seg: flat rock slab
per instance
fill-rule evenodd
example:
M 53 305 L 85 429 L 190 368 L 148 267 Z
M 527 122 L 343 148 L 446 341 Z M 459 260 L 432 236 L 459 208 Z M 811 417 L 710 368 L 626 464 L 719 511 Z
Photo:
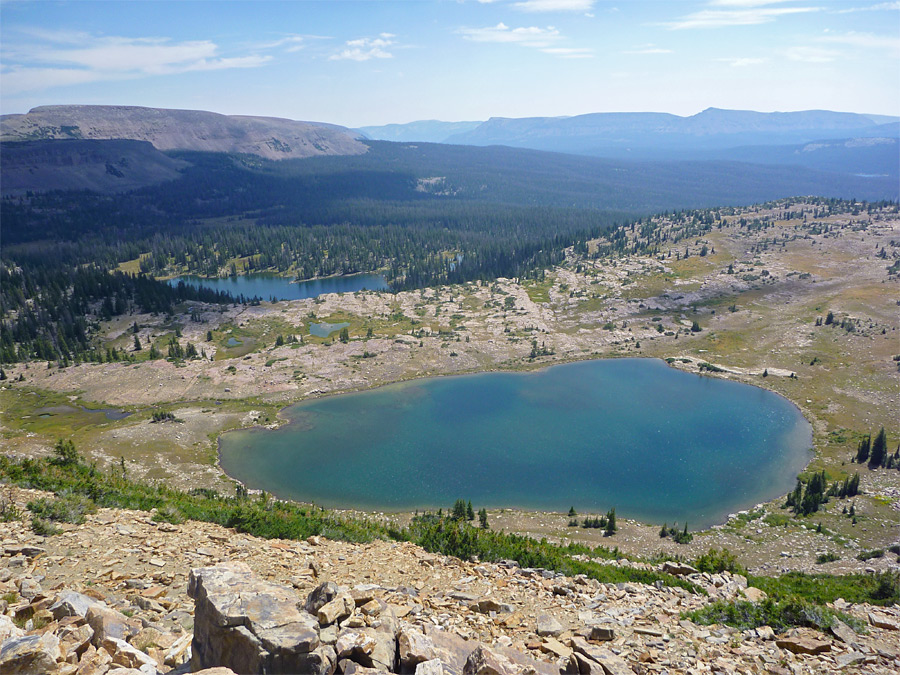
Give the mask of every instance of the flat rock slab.
M 685 563 L 681 563 L 673 561 L 667 561 L 663 563 L 661 572 L 678 576 L 684 576 L 692 574 L 698 574 L 699 570 Z
M 900 631 L 900 619 L 873 612 L 869 612 L 868 617 L 870 624 L 876 627 L 888 630 Z
M 833 635 L 846 644 L 850 645 L 855 644 L 858 640 L 857 634 L 847 625 L 838 619 L 834 619 L 833 623 L 829 630 Z
M 818 654 L 830 651 L 831 647 L 831 643 L 811 638 L 797 637 L 792 638 L 781 638 L 776 640 L 776 645 L 780 648 L 785 649 L 796 654 Z
M 858 652 L 849 652 L 847 653 L 838 655 L 835 660 L 838 666 L 842 668 L 863 663 L 867 657 L 865 654 Z

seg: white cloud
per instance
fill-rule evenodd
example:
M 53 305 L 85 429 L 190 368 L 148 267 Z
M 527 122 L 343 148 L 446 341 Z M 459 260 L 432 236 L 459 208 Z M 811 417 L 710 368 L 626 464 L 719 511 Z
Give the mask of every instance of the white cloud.
M 869 33 L 850 32 L 843 34 L 828 34 L 817 39 L 821 42 L 836 44 L 841 44 L 860 48 L 885 50 L 893 56 L 900 56 L 900 38 Z
M 374 59 L 384 59 L 393 58 L 393 54 L 387 49 L 397 43 L 393 40 L 396 36 L 390 33 L 382 33 L 376 38 L 360 38 L 345 42 L 346 47 L 340 52 L 329 57 L 332 60 L 343 60 L 366 61 Z
M 782 3 L 791 1 L 793 0 L 710 0 L 709 5 L 711 6 L 724 7 L 738 7 L 749 8 L 760 7 Z
M 594 55 L 593 50 L 589 48 L 570 48 L 556 47 L 554 48 L 545 48 L 541 49 L 542 52 L 563 58 L 572 59 L 592 58 Z
M 809 63 L 827 63 L 835 61 L 841 55 L 838 51 L 815 47 L 805 46 L 796 46 L 790 48 L 785 51 L 787 58 L 793 61 Z
M 463 28 L 458 31 L 465 39 L 477 42 L 495 43 L 518 44 L 525 46 L 539 48 L 548 48 L 561 39 L 561 34 L 557 29 L 551 26 L 546 28 L 530 27 L 510 28 L 501 22 L 494 27 L 478 28 Z
M 464 39 L 476 42 L 506 44 L 513 44 L 538 49 L 544 53 L 561 58 L 572 59 L 592 58 L 594 54 L 593 49 L 587 48 L 561 46 L 560 42 L 566 39 L 553 25 L 545 28 L 535 27 L 527 27 L 511 28 L 501 22 L 495 26 L 482 28 L 462 28 L 457 31 Z
M 900 1 L 896 1 L 894 2 L 884 2 L 864 7 L 848 8 L 846 9 L 834 10 L 834 13 L 839 14 L 854 13 L 864 11 L 895 11 L 900 10 Z
M 20 32 L 30 37 L 27 43 L 7 42 L 4 47 L 3 89 L 8 94 L 97 81 L 133 79 L 147 76 L 177 74 L 186 72 L 258 67 L 271 60 L 270 56 L 255 54 L 240 56 L 220 56 L 218 45 L 208 40 L 175 42 L 168 38 L 153 37 L 131 38 L 116 36 L 97 37 L 87 33 L 27 29 Z
M 742 57 L 733 57 L 729 58 L 720 58 L 716 61 L 727 63 L 733 67 L 746 67 L 763 64 L 767 62 L 768 58 Z
M 282 48 L 284 52 L 293 53 L 301 50 L 305 48 L 306 36 L 298 35 L 290 35 L 275 41 L 261 44 L 257 46 L 258 49 L 265 50 L 270 50 Z
M 586 12 L 590 11 L 595 3 L 595 0 L 521 0 L 523 1 L 513 3 L 513 7 L 522 11 L 535 13 L 552 12 Z
M 30 68 L 13 67 L 2 70 L 2 81 L 4 93 L 8 95 L 32 91 L 38 91 L 55 87 L 90 83 L 102 79 L 117 79 L 112 77 L 103 77 L 98 73 L 84 70 L 49 68 Z
M 663 23 L 671 30 L 702 28 L 715 28 L 733 26 L 758 25 L 772 22 L 783 16 L 821 11 L 819 7 L 770 7 L 771 2 L 766 2 L 765 5 L 758 4 L 752 5 L 740 5 L 732 4 L 727 6 L 741 7 L 737 9 L 705 9 L 687 15 L 675 21 Z M 753 0 L 745 0 L 749 3 Z

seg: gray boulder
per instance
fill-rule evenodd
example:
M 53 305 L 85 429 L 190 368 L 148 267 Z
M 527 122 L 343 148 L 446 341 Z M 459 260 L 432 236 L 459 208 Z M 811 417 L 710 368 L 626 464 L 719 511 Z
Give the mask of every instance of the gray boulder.
M 86 621 L 94 631 L 92 642 L 95 647 L 100 647 L 104 640 L 111 638 L 126 640 L 139 632 L 143 626 L 139 620 L 130 618 L 100 602 L 96 602 L 88 607 L 85 616 Z
M 335 599 L 339 593 L 339 589 L 337 585 L 332 582 L 324 582 L 308 594 L 304 608 L 310 614 L 315 616 L 321 608 Z
M 85 617 L 89 608 L 97 602 L 96 600 L 80 593 L 72 591 L 64 591 L 59 595 L 57 600 L 49 609 L 56 620 L 69 616 L 74 616 Z
M 470 655 L 465 664 L 463 671 L 463 675 L 519 675 L 519 668 L 511 661 L 502 655 L 487 647 L 480 646 Z
M 543 613 L 538 613 L 536 619 L 536 631 L 539 636 L 546 637 L 546 636 L 555 637 L 559 636 L 565 629 L 562 625 L 556 618 L 551 615 Z
M 46 633 L 42 635 L 30 635 L 10 639 L 3 643 L 0 649 L 0 672 L 4 675 L 30 675 L 38 673 L 44 674 L 55 673 L 57 669 L 57 661 L 62 658 L 59 646 L 59 639 L 51 633 Z
M 255 579 L 246 563 L 233 562 L 212 567 L 192 569 L 189 579 L 188 593 L 195 601 L 195 619 L 191 666 L 195 670 L 223 665 L 243 674 L 264 673 L 271 675 L 279 673 L 317 672 L 323 662 L 329 662 L 327 651 L 314 653 L 319 646 L 318 623 L 315 618 L 299 609 L 292 588 Z
M 393 671 L 396 663 L 396 641 L 393 634 L 389 632 L 368 628 L 342 630 L 339 635 L 335 647 L 339 659 L 347 659 L 365 667 L 378 669 L 384 671 Z

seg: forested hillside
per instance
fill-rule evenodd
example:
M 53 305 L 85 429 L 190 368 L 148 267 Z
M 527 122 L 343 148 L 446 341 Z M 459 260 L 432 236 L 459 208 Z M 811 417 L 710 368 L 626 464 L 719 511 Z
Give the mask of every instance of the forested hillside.
M 394 290 L 536 274 L 563 261 L 565 248 L 580 245 L 609 228 L 657 212 L 715 205 L 739 205 L 795 194 L 842 195 L 872 199 L 896 196 L 897 185 L 874 177 L 847 182 L 836 176 L 807 170 L 721 162 L 631 163 L 516 149 L 372 142 L 364 155 L 272 161 L 255 156 L 186 152 L 168 153 L 182 168 L 177 179 L 119 194 L 78 191 L 28 192 L 4 198 L 0 206 L 3 246 L 0 277 L 5 359 L 90 352 L 89 331 L 82 315 L 115 316 L 132 310 L 166 312 L 182 300 L 234 301 L 224 297 L 194 298 L 187 289 L 173 289 L 149 278 L 191 272 L 209 276 L 268 270 L 301 278 L 380 271 Z M 145 274 L 146 278 L 106 274 L 127 262 L 126 270 Z

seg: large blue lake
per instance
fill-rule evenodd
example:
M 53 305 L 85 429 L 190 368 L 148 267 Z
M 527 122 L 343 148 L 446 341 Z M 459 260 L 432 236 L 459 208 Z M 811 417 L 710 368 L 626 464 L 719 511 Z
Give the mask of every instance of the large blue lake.
M 242 295 L 247 298 L 258 297 L 264 300 L 269 300 L 273 297 L 279 300 L 292 300 L 312 298 L 328 293 L 338 293 L 355 292 L 361 290 L 388 290 L 388 285 L 383 275 L 375 274 L 361 274 L 346 276 L 337 276 L 299 282 L 295 282 L 290 278 L 268 273 L 251 274 L 209 279 L 191 275 L 180 276 L 169 280 L 169 284 L 176 285 L 180 281 L 193 286 L 228 292 L 236 297 Z
M 329 397 L 294 405 L 284 412 L 291 422 L 276 430 L 242 430 L 223 435 L 220 442 L 220 461 L 226 472 L 252 488 L 262 488 L 278 496 L 327 506 L 387 510 L 447 507 L 460 497 L 480 506 L 563 511 L 574 505 L 580 513 L 601 513 L 615 506 L 619 515 L 653 523 L 688 522 L 692 530 L 722 522 L 727 514 L 788 492 L 811 457 L 811 427 L 792 403 L 771 392 L 748 385 L 685 373 L 652 359 L 617 359 L 573 363 L 528 373 L 495 373 L 417 380 L 359 393 Z

